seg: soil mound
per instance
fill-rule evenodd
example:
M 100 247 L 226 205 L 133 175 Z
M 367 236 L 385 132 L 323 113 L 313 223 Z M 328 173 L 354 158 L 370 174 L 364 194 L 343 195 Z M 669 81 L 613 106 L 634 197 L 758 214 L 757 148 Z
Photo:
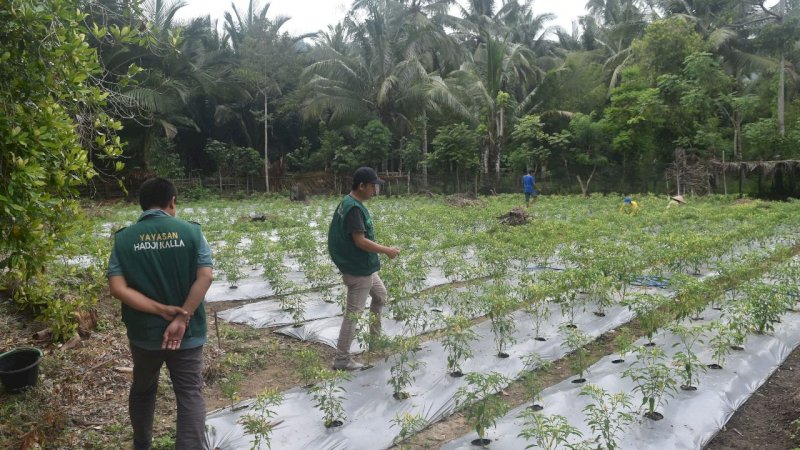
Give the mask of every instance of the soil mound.
M 447 197 L 446 202 L 451 206 L 460 207 L 479 206 L 483 203 L 478 199 L 474 193 L 459 193 Z
M 524 208 L 516 207 L 508 212 L 498 217 L 498 218 L 502 224 L 514 226 L 528 224 L 530 216 Z

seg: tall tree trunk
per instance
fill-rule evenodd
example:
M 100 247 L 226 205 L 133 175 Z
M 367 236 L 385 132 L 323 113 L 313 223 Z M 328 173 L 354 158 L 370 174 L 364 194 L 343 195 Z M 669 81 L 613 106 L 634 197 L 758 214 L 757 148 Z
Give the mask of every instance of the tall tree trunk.
M 777 109 L 778 130 L 781 137 L 785 137 L 785 55 L 783 49 L 781 49 L 779 72 L 779 79 Z M 786 9 L 786 0 L 780 0 L 779 5 L 779 22 L 783 22 Z
M 733 126 L 734 134 L 733 140 L 734 146 L 734 158 L 737 162 L 742 160 L 742 124 L 743 118 L 740 112 L 734 111 L 731 120 Z
M 593 166 L 593 169 L 591 173 L 585 183 L 581 179 L 580 175 L 576 175 L 576 177 L 579 183 L 582 193 L 583 197 L 588 197 L 588 193 L 589 185 L 593 176 L 595 173 L 597 166 Z
M 489 161 L 490 143 L 485 141 L 482 151 L 482 156 L 481 167 L 483 174 L 488 174 Z
M 785 64 L 785 56 L 782 51 L 780 60 L 779 75 L 778 97 L 777 106 L 777 118 L 779 133 L 781 137 L 785 137 Z
M 425 111 L 423 111 L 423 145 L 422 152 L 423 156 L 422 173 L 422 181 L 423 187 L 428 188 L 428 174 L 427 161 L 428 149 L 427 116 Z
M 265 182 L 266 192 L 269 193 L 270 191 L 269 176 L 269 169 L 268 146 L 268 95 L 265 90 L 264 95 L 264 137 L 265 141 L 264 146 L 264 156 L 265 160 L 264 164 L 265 172 Z
M 501 107 L 499 113 L 497 125 L 497 132 L 495 150 L 495 171 L 498 178 L 499 179 L 500 172 L 502 144 L 504 133 L 504 111 Z

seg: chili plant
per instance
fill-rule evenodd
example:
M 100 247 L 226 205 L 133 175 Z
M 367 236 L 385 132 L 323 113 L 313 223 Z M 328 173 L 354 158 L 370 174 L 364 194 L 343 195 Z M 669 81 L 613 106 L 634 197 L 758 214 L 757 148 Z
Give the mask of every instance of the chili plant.
M 612 295 L 613 283 L 613 277 L 603 275 L 598 272 L 594 272 L 591 276 L 590 298 L 596 307 L 597 308 L 594 314 L 600 317 L 605 317 L 607 308 L 608 308 L 614 304 Z
M 488 305 L 488 315 L 491 322 L 491 329 L 494 336 L 498 357 L 505 358 L 509 356 L 504 350 L 508 344 L 512 344 L 516 342 L 514 335 L 516 328 L 516 321 L 512 314 L 517 308 L 517 302 L 510 297 L 510 293 L 508 287 L 499 282 L 489 288 L 489 294 L 486 298 Z
M 716 286 L 686 275 L 680 274 L 675 274 L 671 280 L 672 285 L 675 286 L 678 301 L 676 306 L 678 307 L 677 319 L 679 320 L 685 317 L 689 317 L 693 320 L 702 320 L 701 313 L 706 307 L 708 303 L 718 296 L 718 292 Z
M 326 428 L 341 426 L 346 418 L 346 414 L 343 407 L 345 389 L 341 386 L 341 382 L 352 379 L 350 373 L 343 371 L 339 371 L 322 369 L 317 372 L 318 383 L 313 385 L 309 389 L 310 395 L 315 402 L 315 406 L 323 413 L 323 422 Z
M 226 237 L 230 239 L 220 253 L 217 263 L 220 269 L 225 275 L 226 280 L 229 284 L 229 289 L 234 289 L 239 288 L 237 284 L 244 276 L 241 267 L 242 262 L 240 259 L 241 251 L 238 247 L 239 238 L 238 234 L 230 234 Z
M 262 276 L 269 284 L 272 289 L 274 294 L 281 295 L 296 291 L 297 287 L 286 275 L 286 267 L 283 263 L 283 251 L 277 246 L 273 246 L 266 251 L 261 260 L 264 271 Z
M 311 347 L 304 347 L 294 351 L 293 356 L 297 363 L 298 370 L 301 381 L 307 387 L 314 383 L 319 375 L 319 371 L 323 368 L 322 362 L 319 353 Z
M 541 400 L 540 396 L 543 386 L 539 377 L 540 371 L 548 371 L 552 365 L 551 361 L 543 359 L 538 353 L 532 353 L 523 359 L 525 366 L 525 371 L 521 377 L 521 381 L 524 388 L 524 396 L 525 400 L 533 404 L 528 408 L 537 411 L 543 409 L 542 405 L 535 403 Z
M 446 327 L 442 341 L 442 345 L 447 353 L 447 368 L 452 377 L 459 377 L 463 375 L 461 368 L 461 363 L 468 358 L 472 357 L 474 353 L 471 347 L 472 341 L 476 340 L 477 336 L 475 332 L 471 327 L 472 324 L 469 318 L 459 315 L 444 318 Z
M 475 372 L 467 374 L 465 378 L 467 385 L 458 389 L 455 394 L 456 408 L 464 407 L 464 415 L 466 420 L 475 430 L 480 438 L 472 444 L 486 446 L 491 440 L 485 438 L 487 429 L 496 426 L 496 420 L 506 414 L 509 409 L 508 405 L 501 397 L 496 394 L 512 381 L 502 374 L 495 372 L 484 374 Z
M 592 401 L 583 408 L 587 423 L 595 436 L 594 442 L 599 449 L 614 450 L 619 448 L 617 441 L 619 436 L 634 419 L 630 396 L 622 391 L 612 395 L 599 386 L 589 384 L 581 390 L 580 395 L 589 397 Z
M 679 350 L 673 356 L 673 364 L 680 368 L 679 373 L 683 380 L 683 384 L 679 387 L 683 390 L 692 391 L 697 389 L 696 384 L 700 382 L 699 371 L 706 372 L 706 366 L 702 364 L 694 351 L 694 345 L 705 342 L 701 339 L 706 327 L 696 326 L 687 326 L 677 323 L 670 326 L 670 330 L 680 341 L 673 344 L 673 348 L 679 347 Z
M 729 302 L 723 309 L 723 318 L 731 333 L 731 349 L 740 351 L 744 349 L 743 345 L 747 337 L 749 332 L 753 327 L 752 318 L 748 313 L 748 304 L 741 302 Z
M 573 356 L 570 361 L 571 367 L 579 377 L 571 382 L 576 383 L 582 383 L 586 381 L 584 377 L 584 372 L 588 366 L 588 361 L 589 351 L 584 347 L 591 342 L 591 337 L 576 328 L 571 328 L 567 325 L 562 325 L 561 331 L 565 333 L 565 338 L 561 345 Z
M 392 360 L 392 364 L 390 368 L 390 376 L 388 383 L 393 387 L 393 397 L 398 400 L 408 399 L 410 395 L 405 389 L 409 387 L 415 379 L 415 372 L 424 366 L 424 362 L 414 359 L 415 355 L 419 348 L 419 338 L 416 336 L 405 338 L 398 336 L 392 341 L 391 348 L 393 351 L 391 355 L 386 358 L 387 361 Z
M 550 317 L 551 313 L 548 300 L 550 293 L 549 288 L 543 284 L 535 283 L 529 274 L 522 280 L 523 290 L 523 307 L 526 312 L 531 315 L 533 323 L 534 339 L 538 341 L 545 341 L 546 339 L 540 335 L 540 330 L 542 323 Z
M 580 286 L 582 285 L 580 277 L 583 272 L 577 269 L 568 269 L 560 273 L 560 277 L 557 278 L 558 288 L 556 292 L 556 302 L 559 303 L 562 313 L 568 320 L 567 326 L 575 328 L 574 318 L 578 308 L 585 308 L 585 299 L 579 295 Z
M 760 283 L 744 286 L 743 291 L 745 296 L 746 310 L 754 327 L 756 333 L 763 334 L 774 330 L 774 323 L 779 322 L 781 316 L 785 311 L 788 305 L 787 301 L 787 297 L 776 292 L 771 286 Z
M 404 327 L 407 333 L 411 335 L 418 335 L 425 331 L 431 324 L 433 320 L 425 304 L 409 299 L 391 302 L 394 305 L 403 304 L 393 310 L 395 315 L 395 320 L 397 320 L 397 314 L 401 315 Z
M 245 433 L 254 436 L 251 445 L 251 450 L 256 450 L 261 448 L 262 443 L 271 449 L 271 435 L 273 428 L 281 422 L 275 423 L 270 420 L 276 413 L 272 408 L 280 405 L 284 399 L 282 393 L 274 389 L 268 389 L 257 395 L 252 408 L 254 412 L 246 414 L 239 418 L 238 422 L 244 427 Z
M 636 350 L 636 360 L 623 372 L 623 376 L 632 380 L 636 386 L 632 390 L 642 395 L 642 407 L 647 405 L 647 412 L 643 415 L 652 420 L 660 420 L 664 416 L 655 410 L 664 402 L 666 396 L 672 396 L 677 391 L 672 369 L 664 363 L 666 357 L 664 351 L 658 347 L 651 347 L 639 346 Z
M 661 307 L 668 301 L 668 298 L 662 295 L 644 294 L 637 294 L 625 302 L 627 307 L 636 314 L 643 332 L 648 340 L 647 346 L 652 346 L 656 344 L 652 341 L 653 335 L 662 325 L 669 318 L 666 313 Z
M 712 369 L 722 369 L 727 357 L 732 352 L 733 336 L 732 329 L 725 323 L 721 321 L 715 321 L 709 324 L 709 329 L 714 333 L 710 339 L 709 344 L 712 351 L 712 363 L 707 366 Z
M 627 354 L 631 351 L 635 338 L 629 327 L 622 327 L 614 339 L 613 344 L 619 355 L 619 359 L 612 360 L 612 363 L 618 364 L 624 362 Z
M 578 438 L 582 437 L 582 433 L 575 427 L 570 425 L 565 417 L 560 415 L 552 415 L 550 416 L 539 414 L 532 410 L 528 409 L 524 409 L 519 417 L 525 421 L 522 429 L 518 436 L 534 444 L 526 446 L 526 449 L 533 448 L 540 448 L 544 450 L 554 450 L 563 446 L 568 446 L 570 437 L 574 436 Z
M 410 450 L 411 446 L 407 446 L 402 443 L 411 440 L 410 444 L 413 445 L 413 437 L 419 432 L 426 427 L 428 422 L 420 415 L 416 414 L 411 414 L 407 412 L 398 413 L 392 421 L 392 427 L 396 426 L 400 428 L 398 435 L 393 440 L 394 445 L 400 445 L 400 450 Z

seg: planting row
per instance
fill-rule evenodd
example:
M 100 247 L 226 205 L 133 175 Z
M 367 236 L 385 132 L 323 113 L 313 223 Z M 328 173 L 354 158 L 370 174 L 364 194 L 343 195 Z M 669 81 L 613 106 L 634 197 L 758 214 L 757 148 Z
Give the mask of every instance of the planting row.
M 534 390 L 529 394 L 533 400 L 503 416 L 507 408 L 499 397 L 489 395 L 473 403 L 466 401 L 472 392 L 481 390 L 496 374 L 476 375 L 471 387 L 457 397 L 465 399 L 466 416 L 477 432 L 445 445 L 445 449 L 472 449 L 472 444 L 492 440 L 496 448 L 523 449 L 533 445 L 544 449 L 567 448 L 628 448 L 632 449 L 701 448 L 714 436 L 734 412 L 757 389 L 800 342 L 800 315 L 796 311 L 800 264 L 796 258 L 763 281 L 747 283 L 738 287 L 735 292 L 727 291 L 721 307 L 709 306 L 696 316 L 660 325 L 665 328 L 657 337 L 640 339 L 632 346 L 622 346 L 620 354 L 605 357 L 573 379 L 566 380 L 541 392 Z
M 348 448 L 361 448 L 359 442 L 369 442 L 376 449 L 375 435 L 389 436 L 387 427 L 399 417 L 414 418 L 420 423 L 428 424 L 452 412 L 459 389 L 471 384 L 476 375 L 461 378 L 453 377 L 461 372 L 487 374 L 499 369 L 503 380 L 516 379 L 533 360 L 524 357 L 534 352 L 547 360 L 557 359 L 567 352 L 579 352 L 592 336 L 619 325 L 633 316 L 634 311 L 655 317 L 654 311 L 667 303 L 669 297 L 640 291 L 625 308 L 614 304 L 608 319 L 589 313 L 580 313 L 575 316 L 562 312 L 559 304 L 547 303 L 548 311 L 557 320 L 544 325 L 551 338 L 543 342 L 534 339 L 544 337 L 532 329 L 516 330 L 515 324 L 534 324 L 538 319 L 525 313 L 517 312 L 504 316 L 508 320 L 500 320 L 500 316 L 472 328 L 469 321 L 449 323 L 440 342 L 430 342 L 422 347 L 425 351 L 420 352 L 414 339 L 398 340 L 389 359 L 393 364 L 379 364 L 373 369 L 357 375 L 354 381 L 341 381 L 342 374 L 318 369 L 309 374 L 309 381 L 316 380 L 308 392 L 292 392 L 290 405 L 281 404 L 277 417 L 283 417 L 284 406 L 293 421 L 274 428 L 275 438 L 290 448 L 293 442 L 318 448 L 336 448 L 342 445 Z M 239 423 L 243 417 L 255 414 L 251 403 L 243 411 L 221 412 L 208 418 L 216 431 L 211 436 L 221 448 L 234 448 L 248 438 L 241 427 L 226 428 L 224 424 Z M 293 413 L 298 403 L 304 412 L 311 403 L 318 407 L 324 418 L 315 428 L 308 414 L 297 422 Z M 400 399 L 411 396 L 407 403 L 394 400 L 380 401 L 380 391 L 386 392 L 385 382 L 393 387 L 393 397 Z M 335 426 L 344 416 L 348 418 L 341 429 L 333 435 L 321 425 Z M 342 397 L 343 391 L 352 387 L 357 390 L 357 398 Z M 422 385 L 419 390 L 408 385 L 418 376 Z M 281 440 L 284 433 L 295 438 L 290 442 Z M 365 431 L 371 434 L 370 440 L 363 441 Z M 491 392 L 491 385 L 479 392 Z M 395 418 L 388 417 L 386 413 L 395 413 Z M 298 440 L 297 434 L 309 436 Z M 426 369 L 417 373 L 424 363 Z M 392 442 L 388 440 L 382 444 L 387 446 Z M 507 353 L 510 358 L 499 358 Z

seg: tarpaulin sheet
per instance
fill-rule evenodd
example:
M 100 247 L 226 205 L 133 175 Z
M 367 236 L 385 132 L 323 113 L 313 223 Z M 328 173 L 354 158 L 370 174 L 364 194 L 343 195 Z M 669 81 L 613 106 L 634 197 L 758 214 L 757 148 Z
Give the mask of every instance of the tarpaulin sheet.
M 227 322 L 246 324 L 256 328 L 268 328 L 293 324 L 294 320 L 290 311 L 285 310 L 277 298 L 248 304 L 220 312 L 218 316 Z M 293 295 L 301 296 L 304 308 L 303 321 L 317 320 L 331 317 L 342 314 L 342 309 L 338 302 L 326 302 L 322 293 L 314 291 L 310 291 Z M 344 294 L 344 287 L 336 286 L 331 288 L 332 299 Z
M 722 369 L 711 369 L 700 375 L 697 391 L 678 390 L 674 398 L 667 398 L 666 403 L 655 409 L 665 417 L 656 422 L 637 414 L 637 420 L 620 434 L 619 448 L 633 450 L 702 449 L 724 425 L 733 414 L 769 377 L 800 342 L 800 313 L 793 312 L 785 314 L 772 335 L 750 335 L 745 342 L 745 351 L 733 351 L 727 358 Z M 592 436 L 582 411 L 589 401 L 588 397 L 578 395 L 582 385 L 575 384 L 569 379 L 543 390 L 541 403 L 545 408 L 537 414 L 562 415 L 587 438 Z M 634 382 L 622 376 L 623 371 L 635 360 L 635 355 L 627 355 L 625 363 L 614 365 L 611 361 L 619 356 L 608 355 L 587 370 L 587 383 L 598 385 L 610 393 L 624 392 L 633 393 L 632 404 L 640 405 L 641 396 L 633 392 Z M 492 439 L 491 448 L 509 450 L 524 449 L 531 444 L 518 436 L 525 424 L 518 416 L 531 404 L 525 404 L 513 410 L 498 422 L 496 427 L 488 430 L 486 437 Z M 670 332 L 665 332 L 653 339 L 667 354 L 667 365 L 680 346 L 672 347 L 679 339 Z M 474 449 L 470 442 L 477 438 L 477 434 L 471 433 L 443 446 L 445 450 Z M 695 350 L 702 363 L 712 363 L 711 351 L 708 346 L 698 345 Z M 720 312 L 708 308 L 703 315 L 707 321 L 719 318 Z M 696 327 L 704 322 L 693 322 Z M 644 344 L 645 340 L 639 340 L 637 344 Z
M 291 313 L 283 309 L 278 298 L 272 298 L 266 300 L 250 303 L 218 313 L 220 318 L 230 322 L 246 324 L 256 328 L 266 328 L 294 324 Z M 316 321 L 342 315 L 342 310 L 338 302 L 330 303 L 324 300 L 340 298 L 346 294 L 342 285 L 334 285 L 329 287 L 330 291 L 327 296 L 318 291 L 311 290 L 292 294 L 301 297 L 305 309 L 302 322 Z M 240 285 L 239 291 L 244 286 L 244 294 L 258 296 L 252 298 L 261 298 L 264 292 L 271 292 L 267 281 L 254 280 Z M 295 328 L 289 331 L 277 330 L 280 333 L 301 338 L 305 335 L 319 335 L 317 331 L 328 325 L 330 321 L 326 321 L 322 324 L 311 323 L 302 325 L 302 327 L 310 327 L 308 331 Z M 450 284 L 442 274 L 440 269 L 434 268 L 429 272 L 421 289 L 425 289 Z M 221 292 L 229 297 L 237 297 L 237 293 Z M 217 299 L 223 298 L 218 292 Z M 341 317 L 337 322 L 341 325 Z M 366 306 L 369 307 L 369 298 Z
M 274 290 L 263 276 L 264 270 L 260 267 L 254 269 L 242 268 L 247 275 L 236 283 L 236 288 L 231 290 L 231 283 L 222 280 L 214 281 L 208 291 L 205 300 L 207 302 L 232 301 L 243 300 L 253 300 L 267 297 L 277 294 Z M 294 283 L 298 286 L 297 290 L 306 290 L 309 288 L 308 283 L 297 262 L 292 259 L 285 259 L 284 265 L 289 269 L 282 275 L 289 281 Z
M 438 341 L 430 341 L 423 344 L 416 357 L 426 365 L 417 373 L 416 380 L 408 390 L 412 397 L 401 402 L 392 398 L 392 389 L 388 383 L 390 363 L 380 362 L 370 369 L 353 373 L 353 379 L 342 384 L 347 393 L 344 402 L 347 419 L 342 427 L 327 430 L 323 425 L 321 412 L 315 408 L 312 398 L 303 389 L 293 389 L 287 392 L 285 401 L 278 407 L 273 421 L 284 421 L 272 431 L 272 448 L 289 449 L 333 449 L 372 450 L 389 447 L 399 430 L 392 427 L 392 422 L 399 413 L 420 414 L 427 423 L 433 423 L 451 414 L 454 408 L 453 396 L 458 388 L 465 385 L 464 378 L 453 378 L 447 372 L 447 353 Z M 510 378 L 515 378 L 524 370 L 523 357 L 535 352 L 548 360 L 560 359 L 565 353 L 562 334 L 558 332 L 558 325 L 565 321 L 557 305 L 553 304 L 551 320 L 542 325 L 541 334 L 549 338 L 544 342 L 535 341 L 531 329 L 532 318 L 524 312 L 514 312 L 518 329 L 515 335 L 517 342 L 505 350 L 511 357 L 503 359 L 497 357 L 490 321 L 486 321 L 473 327 L 479 338 L 471 344 L 475 355 L 461 365 L 464 372 L 499 372 Z M 210 413 L 207 418 L 208 436 L 211 448 L 230 449 L 249 448 L 251 440 L 236 421 L 243 415 L 248 413 L 251 399 L 236 406 L 234 412 L 229 408 Z M 595 337 L 632 319 L 632 313 L 626 308 L 618 306 L 609 309 L 606 317 L 598 317 L 591 313 L 593 306 L 590 302 L 585 311 L 576 317 L 576 322 L 583 332 Z
M 425 301 L 425 297 L 406 300 L 422 302 L 422 307 L 427 313 L 428 319 L 424 328 L 409 328 L 404 321 L 393 320 L 390 316 L 391 312 L 390 308 L 385 308 L 382 314 L 382 333 L 388 337 L 405 336 L 442 329 L 443 323 L 440 317 L 452 316 L 454 312 L 452 307 L 446 304 L 434 304 Z M 298 326 L 289 326 L 278 329 L 274 332 L 302 340 L 319 343 L 336 348 L 340 329 L 344 318 L 339 307 L 338 315 L 318 320 L 309 321 Z M 459 292 L 472 291 L 472 295 L 481 293 L 483 289 L 482 283 L 473 285 L 453 288 L 453 295 L 458 296 Z M 351 349 L 351 353 L 361 353 L 366 349 L 354 339 Z M 473 311 L 472 318 L 483 314 L 477 311 Z
M 214 281 L 206 295 L 206 302 L 254 300 L 270 297 L 277 294 L 263 275 L 263 268 L 258 267 L 254 269 L 245 269 L 247 274 L 244 278 L 236 282 L 237 289 L 230 289 L 231 284 L 225 280 Z M 305 291 L 312 288 L 295 260 L 286 258 L 284 264 L 288 269 L 284 276 L 290 281 L 296 284 L 297 288 L 294 292 Z M 423 283 L 422 289 L 428 288 L 450 283 L 440 268 L 434 267 L 429 270 Z M 340 276 L 336 275 L 336 280 L 340 282 Z

